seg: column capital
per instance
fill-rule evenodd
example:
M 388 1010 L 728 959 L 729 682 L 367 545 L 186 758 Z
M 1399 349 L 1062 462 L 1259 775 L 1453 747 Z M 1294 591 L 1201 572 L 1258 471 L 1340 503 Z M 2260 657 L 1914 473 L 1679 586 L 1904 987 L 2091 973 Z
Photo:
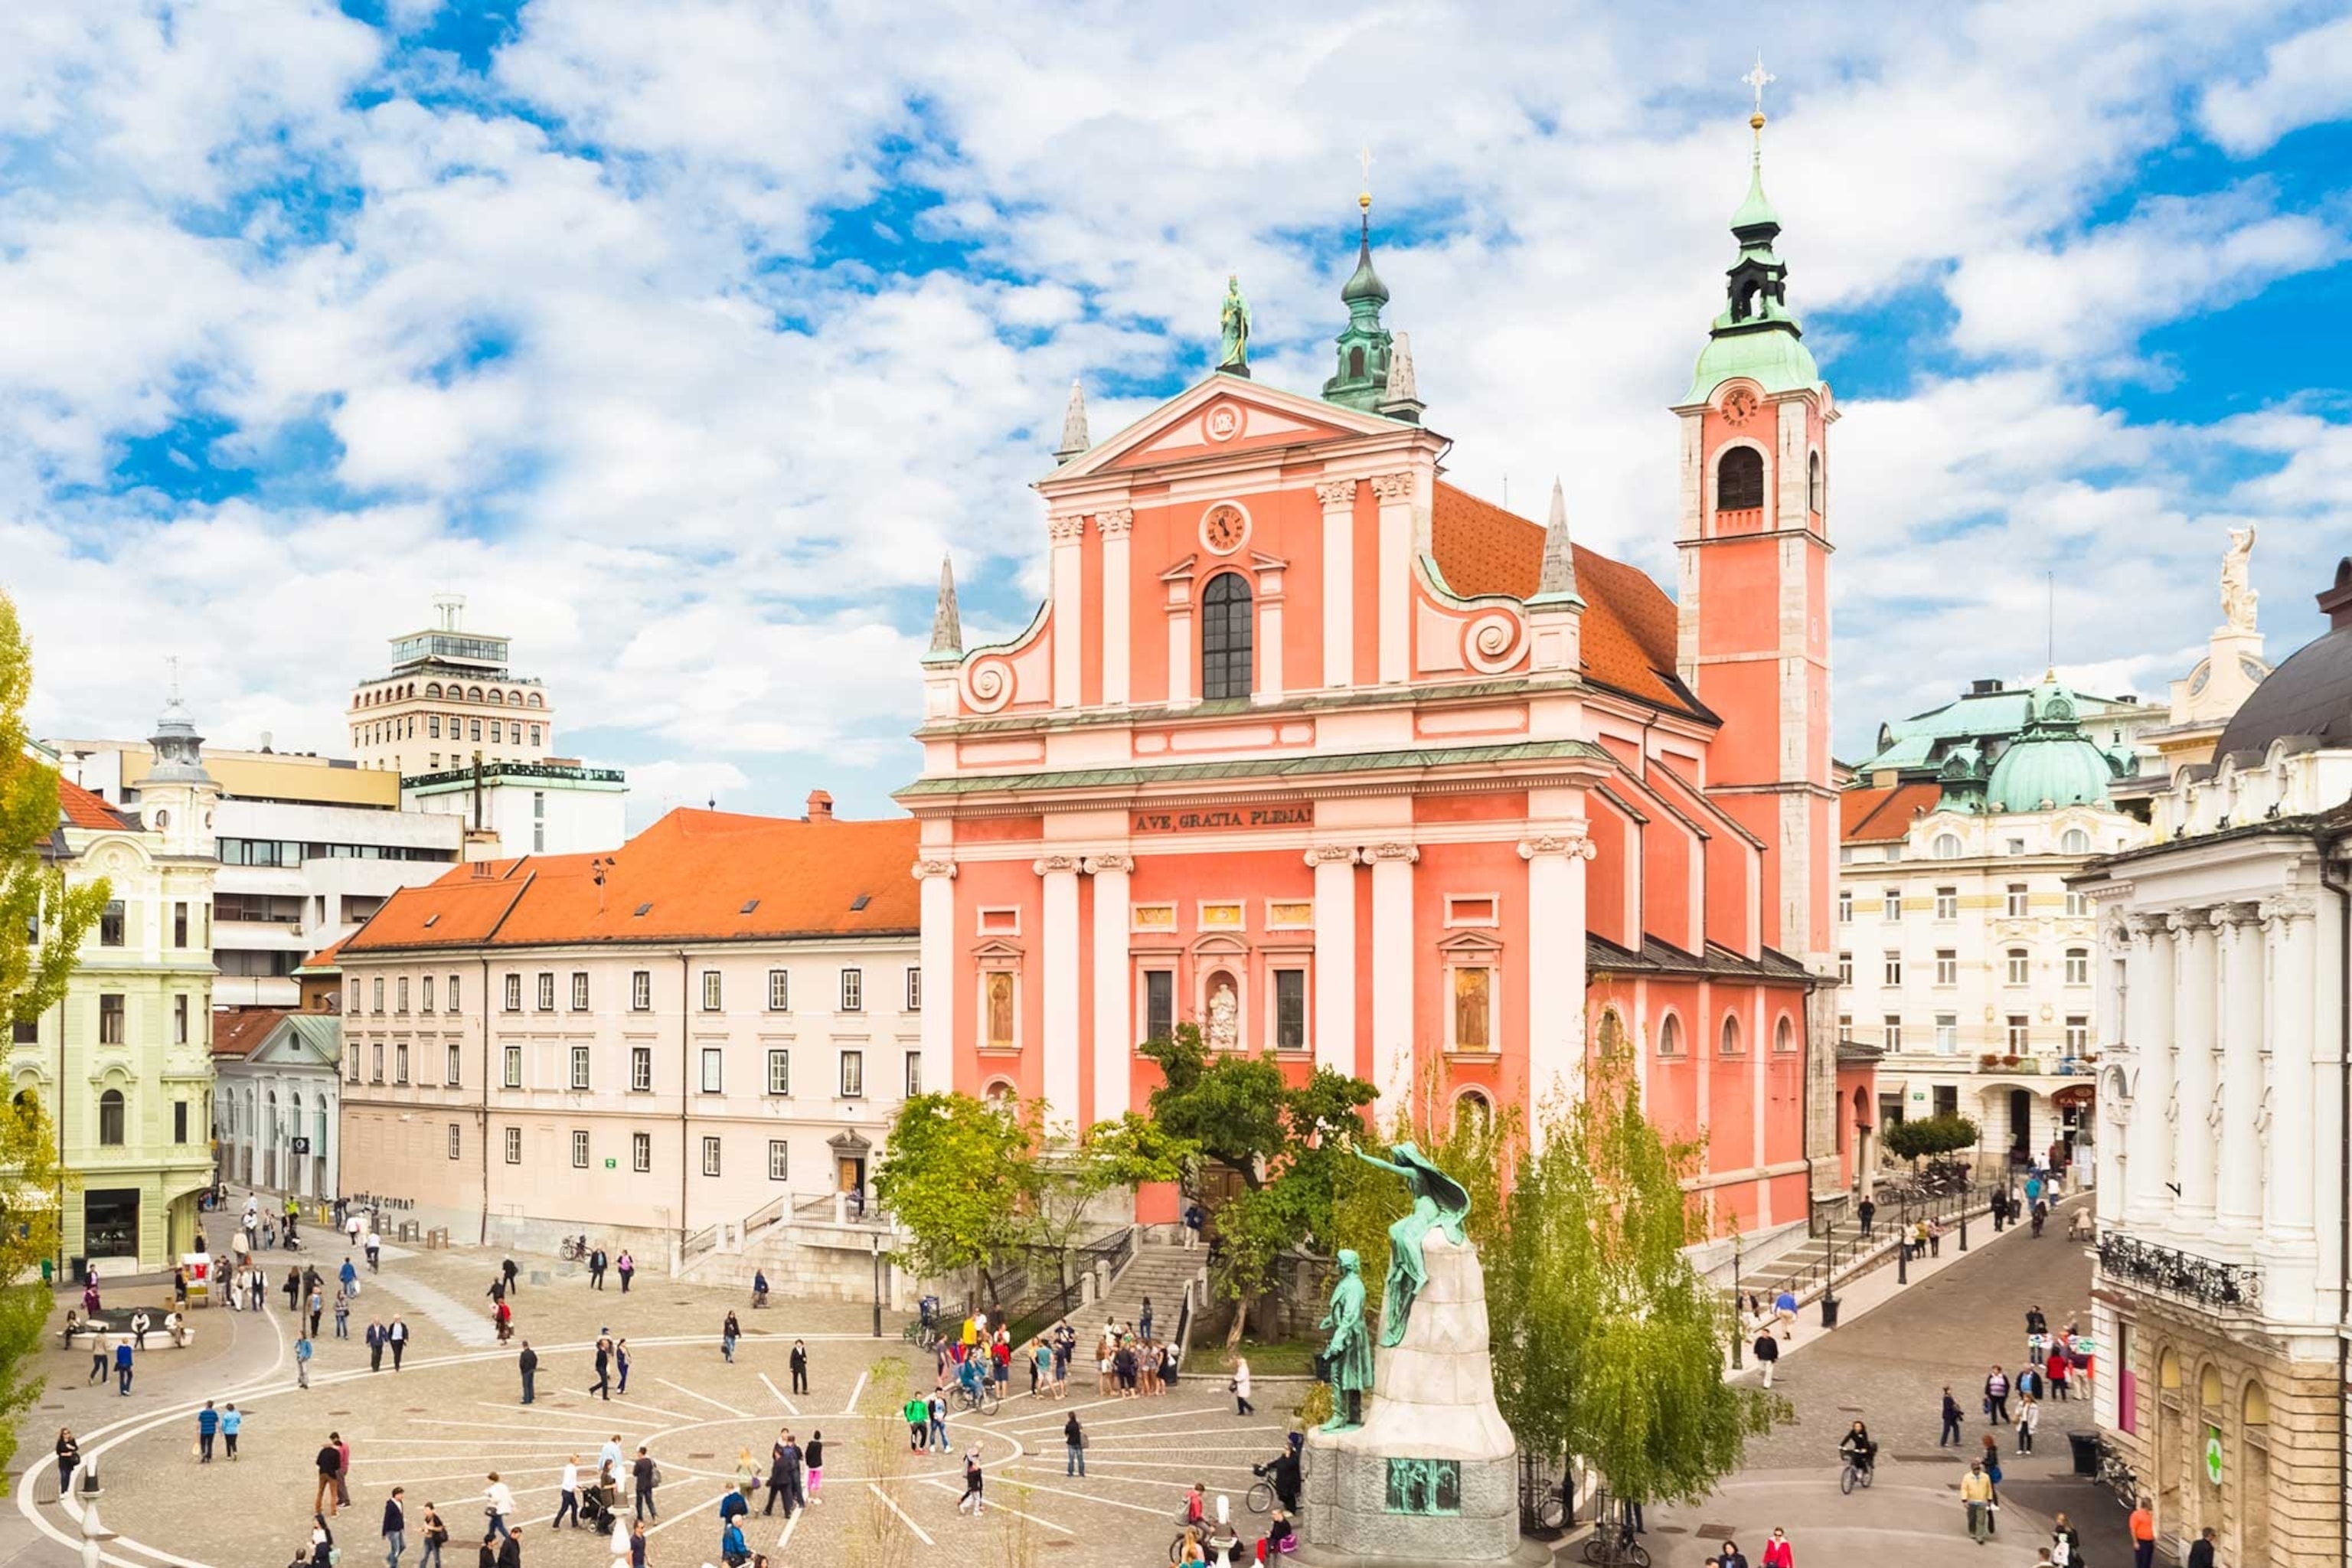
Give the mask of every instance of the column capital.
M 1085 525 L 1084 515 L 1072 514 L 1050 517 L 1048 521 L 1049 536 L 1055 544 L 1076 543 L 1082 538 Z
M 1134 856 L 1119 853 L 1108 853 L 1084 858 L 1083 869 L 1089 875 L 1107 873 L 1130 873 L 1135 869 L 1136 861 Z
M 1388 474 L 1372 476 L 1370 480 L 1379 500 L 1385 503 L 1408 500 L 1413 497 L 1415 486 L 1413 471 L 1408 469 Z
M 912 875 L 919 880 L 931 878 L 952 879 L 957 875 L 956 862 L 945 857 L 930 857 L 917 860 L 912 867 Z
M 1080 857 L 1070 855 L 1049 855 L 1036 859 L 1033 864 L 1033 872 L 1041 877 L 1065 872 L 1076 874 L 1083 868 Z
M 1129 509 L 1111 509 L 1095 513 L 1097 527 L 1106 538 L 1124 538 L 1129 534 L 1134 521 L 1134 511 Z
M 1357 863 L 1360 858 L 1359 850 L 1351 846 L 1325 845 L 1311 847 L 1305 852 L 1305 863 L 1311 868 L 1328 864 L 1340 864 L 1351 866 Z
M 1597 847 L 1590 839 L 1588 830 L 1579 826 L 1560 832 L 1532 835 L 1517 843 L 1517 851 L 1523 859 L 1532 861 L 1540 857 L 1556 856 L 1590 860 L 1597 858 Z
M 2283 925 L 2293 921 L 2312 919 L 2316 913 L 2316 900 L 2311 898 L 2301 896 L 2281 896 L 2262 900 L 2259 906 L 2260 917 L 2265 924 L 2275 923 Z
M 1419 858 L 1418 848 L 1409 844 L 1391 842 L 1374 846 L 1363 851 L 1363 858 L 1370 863 L 1391 862 L 1415 863 Z
M 1352 506 L 1359 479 L 1351 479 L 1319 481 L 1314 487 L 1320 503 L 1327 511 Z
M 2211 912 L 2215 925 L 2227 928 L 2252 927 L 2262 919 L 2257 905 L 2252 902 L 2230 902 L 2215 906 Z
M 2162 913 L 2134 911 L 2119 915 L 2119 921 L 2132 936 L 2151 941 L 2158 937 L 2170 934 L 2171 928 L 2168 917 Z
M 2167 927 L 2177 935 L 2189 934 L 2211 929 L 2213 922 L 2213 911 L 2208 909 L 2191 908 L 2173 910 L 2164 918 Z

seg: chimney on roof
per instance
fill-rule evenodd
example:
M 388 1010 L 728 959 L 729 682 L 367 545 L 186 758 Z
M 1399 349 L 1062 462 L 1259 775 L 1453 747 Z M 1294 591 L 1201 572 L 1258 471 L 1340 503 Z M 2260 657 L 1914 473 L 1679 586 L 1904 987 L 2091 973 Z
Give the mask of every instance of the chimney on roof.
M 834 821 L 833 798 L 825 790 L 818 789 L 809 793 L 806 803 L 806 820 L 812 823 Z
M 2352 555 L 2340 559 L 2331 588 L 2317 595 L 2318 607 L 2329 617 L 2331 629 L 2338 629 L 2352 625 Z
M 2003 681 L 1997 678 L 1974 679 L 1971 684 L 1969 695 L 1973 696 L 2000 693 L 2004 689 Z

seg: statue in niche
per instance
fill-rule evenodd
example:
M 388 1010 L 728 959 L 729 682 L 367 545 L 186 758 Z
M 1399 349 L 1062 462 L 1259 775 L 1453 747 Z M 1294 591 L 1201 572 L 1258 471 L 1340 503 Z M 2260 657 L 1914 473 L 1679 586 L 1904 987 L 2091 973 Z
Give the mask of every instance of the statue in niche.
M 2255 629 L 2259 593 L 2250 585 L 2249 561 L 2258 530 L 2250 522 L 2245 528 L 2227 530 L 2231 542 L 2223 560 L 2221 584 L 2221 599 L 2227 625 L 2233 629 L 2248 631 Z
M 1014 1043 L 1013 1026 L 1013 976 L 1002 971 L 989 973 L 985 984 L 987 1005 L 986 1042 L 992 1048 L 1011 1048 Z
M 1205 1034 L 1208 1047 L 1213 1051 L 1233 1051 L 1241 1047 L 1237 997 L 1230 977 L 1221 974 L 1213 981 L 1207 1006 L 1208 1023 Z

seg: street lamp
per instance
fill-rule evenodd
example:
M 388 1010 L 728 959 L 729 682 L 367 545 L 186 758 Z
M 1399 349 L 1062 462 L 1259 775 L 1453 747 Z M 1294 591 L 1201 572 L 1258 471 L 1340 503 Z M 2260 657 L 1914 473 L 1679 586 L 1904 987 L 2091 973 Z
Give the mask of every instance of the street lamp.
M 882 1272 L 883 1265 L 881 1237 L 878 1234 L 870 1237 L 873 1252 L 874 1284 L 873 1300 L 873 1337 L 879 1339 L 882 1335 Z
M 1746 1323 L 1742 1313 L 1742 1299 L 1740 1288 L 1742 1234 L 1738 1229 L 1736 1215 L 1733 1219 L 1734 1232 L 1734 1275 L 1732 1284 L 1734 1331 L 1731 1346 L 1732 1365 L 1735 1372 L 1742 1369 L 1743 1344 Z

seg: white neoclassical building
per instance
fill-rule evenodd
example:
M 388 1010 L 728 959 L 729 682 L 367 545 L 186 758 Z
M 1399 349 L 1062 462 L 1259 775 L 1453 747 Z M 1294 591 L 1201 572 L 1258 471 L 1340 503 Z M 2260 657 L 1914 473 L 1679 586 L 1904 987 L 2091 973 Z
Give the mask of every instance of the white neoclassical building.
M 334 1014 L 269 1008 L 225 1008 L 215 1016 L 213 1047 L 215 1077 L 215 1125 L 221 1180 L 261 1190 L 309 1198 L 333 1198 L 339 1189 L 341 1019 Z
M 2331 629 L 2268 674 L 2221 733 L 2214 762 L 2183 766 L 2153 802 L 2152 843 L 2096 863 L 2071 884 L 2100 908 L 2101 1113 L 2098 1263 L 2094 1304 L 2100 1367 L 2095 1390 L 2100 1427 L 2133 1455 L 2163 1537 L 2179 1552 L 2206 1526 L 2218 1530 L 2225 1563 L 2341 1563 L 2347 1468 L 2343 1315 L 2352 1290 L 2345 1244 L 2347 1103 L 2352 1103 L 2345 1002 L 2352 891 L 2352 558 L 2320 599 Z

